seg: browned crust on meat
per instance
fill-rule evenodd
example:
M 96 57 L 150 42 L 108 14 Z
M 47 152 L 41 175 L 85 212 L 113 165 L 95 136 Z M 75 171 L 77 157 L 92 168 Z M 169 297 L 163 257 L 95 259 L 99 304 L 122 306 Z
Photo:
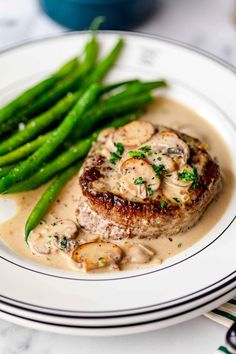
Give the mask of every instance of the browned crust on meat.
M 120 234 L 121 237 L 126 236 L 131 237 L 136 236 L 140 237 L 141 232 L 144 238 L 150 235 L 150 230 L 153 230 L 153 238 L 164 234 L 171 235 L 183 231 L 194 225 L 202 215 L 208 205 L 214 198 L 221 188 L 221 178 L 219 166 L 204 149 L 200 141 L 183 134 L 176 132 L 190 147 L 190 153 L 189 164 L 194 165 L 201 157 L 205 162 L 199 180 L 198 187 L 191 191 L 191 196 L 190 201 L 184 207 L 180 205 L 168 203 L 165 207 L 161 207 L 161 200 L 146 200 L 143 202 L 132 201 L 109 192 L 97 192 L 92 187 L 92 183 L 102 177 L 101 168 L 104 163 L 104 157 L 100 156 L 93 157 L 93 165 L 85 168 L 80 178 L 80 184 L 84 200 L 88 204 L 92 211 L 98 214 L 100 218 L 110 221 L 111 225 L 120 226 L 123 231 Z M 109 237 L 109 230 L 105 236 Z

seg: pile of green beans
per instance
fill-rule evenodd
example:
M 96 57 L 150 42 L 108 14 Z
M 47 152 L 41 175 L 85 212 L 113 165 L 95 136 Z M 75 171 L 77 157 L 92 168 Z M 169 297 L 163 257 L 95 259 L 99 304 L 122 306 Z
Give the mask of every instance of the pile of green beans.
M 153 101 L 152 90 L 166 88 L 167 84 L 164 80 L 145 82 L 136 79 L 104 85 L 101 82 L 117 60 L 125 42 L 120 38 L 110 52 L 103 58 L 98 61 L 99 45 L 96 36 L 93 32 L 91 37 L 85 45 L 82 55 L 70 60 L 49 77 L 24 92 L 0 109 L 0 134 L 1 138 L 0 147 L 0 194 L 10 194 L 30 191 L 52 180 L 33 210 L 26 223 L 25 230 L 25 238 L 27 243 L 31 231 L 37 226 L 67 181 L 78 171 L 92 144 L 96 139 L 101 130 L 107 127 L 113 127 L 117 128 L 139 117 L 147 105 Z M 20 122 L 23 129 L 18 130 Z

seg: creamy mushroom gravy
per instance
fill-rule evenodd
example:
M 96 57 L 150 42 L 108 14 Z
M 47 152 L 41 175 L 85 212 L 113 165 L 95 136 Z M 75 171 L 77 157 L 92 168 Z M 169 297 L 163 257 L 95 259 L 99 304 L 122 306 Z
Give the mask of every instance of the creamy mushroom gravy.
M 186 232 L 169 238 L 165 237 L 160 237 L 154 240 L 131 240 L 131 239 L 115 241 L 110 241 L 121 247 L 126 252 L 129 248 L 129 254 L 133 260 L 140 263 L 120 263 L 120 270 L 137 269 L 156 264 L 160 264 L 169 258 L 187 249 L 200 240 L 213 226 L 221 217 L 225 211 L 231 197 L 234 186 L 234 177 L 231 172 L 231 166 L 230 155 L 225 144 L 214 128 L 195 113 L 186 107 L 175 101 L 167 98 L 162 97 L 152 105 L 142 119 L 158 124 L 166 125 L 198 138 L 209 146 L 208 150 L 211 155 L 216 157 L 219 162 L 224 181 L 223 185 L 223 189 L 217 200 L 213 201 L 197 225 Z M 2 241 L 18 254 L 45 265 L 67 270 L 78 270 L 75 262 L 72 262 L 70 257 L 62 250 L 48 254 L 40 255 L 33 254 L 24 241 L 24 228 L 26 220 L 35 204 L 47 186 L 43 186 L 36 190 L 20 194 L 1 197 L 7 199 L 12 199 L 16 202 L 17 208 L 17 212 L 15 216 L 0 225 L 0 237 Z M 76 221 L 75 212 L 77 208 L 79 194 L 78 175 L 76 175 L 71 180 L 64 188 L 44 219 L 46 223 L 52 224 L 61 219 L 68 219 Z M 153 254 L 144 252 L 137 253 L 135 249 L 130 251 L 130 246 L 137 245 L 144 245 L 154 251 Z M 78 238 L 86 242 L 97 240 L 97 235 L 87 234 L 80 230 Z M 119 268 L 107 267 L 92 271 L 95 272 L 119 271 Z M 43 225 L 39 225 L 36 231 L 40 230 Z

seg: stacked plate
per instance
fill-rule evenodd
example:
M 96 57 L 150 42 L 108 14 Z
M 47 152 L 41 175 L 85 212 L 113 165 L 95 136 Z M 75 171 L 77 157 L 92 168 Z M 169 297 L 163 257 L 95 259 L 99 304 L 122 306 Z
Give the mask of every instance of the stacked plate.
M 0 317 L 17 323 L 35 328 L 70 334 L 101 335 L 125 334 L 150 330 L 170 325 L 196 316 L 212 309 L 235 295 L 236 278 L 235 247 L 236 243 L 235 234 L 236 228 L 235 213 L 236 193 L 235 188 L 231 200 L 223 216 L 200 242 L 159 266 L 132 271 L 100 274 L 83 274 L 63 271 L 42 266 L 22 258 L 9 250 L 4 244 L 0 244 L 0 266 L 1 272 L 0 293 Z M 226 142 L 232 158 L 232 173 L 236 175 L 236 151 L 235 147 L 236 133 L 235 123 L 236 119 L 236 77 L 234 69 L 214 58 L 182 44 L 159 38 L 136 34 L 101 32 L 99 35 L 105 51 L 111 46 L 119 34 L 126 38 L 126 46 L 123 54 L 113 71 L 110 79 L 139 77 L 145 79 L 162 76 L 172 83 L 168 95 L 187 105 L 196 111 L 212 124 Z M 0 57 L 0 71 L 6 75 L 1 75 L 0 90 L 2 102 L 37 80 L 48 71 L 77 52 L 87 39 L 88 33 L 71 33 L 61 36 L 19 46 L 2 53 Z M 14 213 L 13 206 L 0 201 L 0 221 L 4 220 Z M 39 61 L 42 72 L 38 73 Z

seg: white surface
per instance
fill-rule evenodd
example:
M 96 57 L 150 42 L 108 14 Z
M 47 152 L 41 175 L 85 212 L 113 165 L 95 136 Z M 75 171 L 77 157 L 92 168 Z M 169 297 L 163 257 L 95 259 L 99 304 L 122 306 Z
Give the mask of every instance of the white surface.
M 209 354 L 214 353 L 215 349 L 219 344 L 224 342 L 225 331 L 222 326 L 218 325 L 207 319 L 202 317 L 173 327 L 143 334 L 118 337 L 98 338 L 80 337 L 50 334 L 38 331 L 31 330 L 2 321 L 0 323 L 0 354 L 77 354 L 81 353 L 86 354 L 168 354 Z
M 3 321 L 0 322 L 0 353 L 5 354 L 21 353 L 28 354 L 60 354 L 65 353 L 72 354 L 80 352 L 85 354 L 136 353 L 188 354 L 213 353 L 217 346 L 223 343 L 226 329 L 204 318 L 199 318 L 192 321 L 166 329 L 150 333 L 117 338 L 96 338 L 96 339 L 58 335 L 54 335 L 22 328 Z M 185 41 L 207 50 L 236 65 L 236 29 L 231 20 L 232 14 L 233 0 L 200 0 L 196 1 L 182 0 L 165 0 L 161 10 L 147 23 L 142 25 L 138 30 L 163 35 Z M 60 32 L 62 28 L 40 13 L 34 2 L 30 0 L 0 0 L 0 46 L 4 47 L 9 44 L 23 39 L 43 36 Z M 20 20 L 14 30 L 1 26 L 4 22 L 9 24 L 14 16 L 19 19 L 24 18 L 23 25 Z M 27 7 L 27 11 L 23 10 Z

